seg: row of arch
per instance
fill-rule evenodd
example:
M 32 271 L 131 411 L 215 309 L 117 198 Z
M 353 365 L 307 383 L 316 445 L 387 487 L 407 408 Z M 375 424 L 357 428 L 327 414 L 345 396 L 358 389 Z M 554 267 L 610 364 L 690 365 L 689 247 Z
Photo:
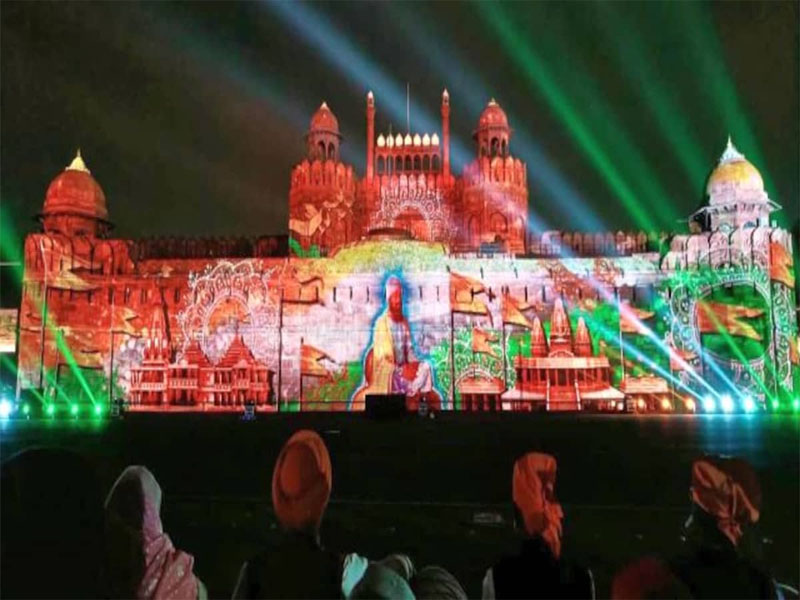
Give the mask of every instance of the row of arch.
M 392 189 L 397 188 L 423 188 L 438 189 L 443 187 L 446 182 L 442 173 L 432 173 L 428 174 L 420 173 L 416 175 L 403 173 L 399 175 L 395 174 L 390 175 L 384 174 L 380 177 L 379 183 L 379 187 Z
M 241 237 L 195 238 L 178 238 L 174 237 L 141 239 L 129 242 L 129 250 L 132 260 L 183 258 L 268 258 L 286 256 L 288 252 L 288 241 L 286 236 L 261 236 L 256 238 Z
M 566 255 L 581 256 L 625 256 L 635 253 L 642 253 L 652 249 L 652 242 L 645 232 L 620 232 L 614 233 L 565 233 L 557 232 L 541 234 L 530 234 L 528 242 L 529 253 L 538 256 L 562 256 Z
M 288 252 L 288 242 L 286 236 L 263 236 L 256 238 L 182 238 L 174 237 L 133 240 L 102 240 L 81 236 L 70 236 L 46 234 L 35 234 L 27 237 L 25 248 L 25 270 L 56 272 L 79 269 L 92 274 L 120 274 L 134 271 L 133 261 L 157 259 L 256 258 L 269 258 L 286 256 Z
M 761 227 L 742 227 L 729 232 L 719 231 L 688 235 L 675 236 L 671 241 L 670 250 L 664 257 L 661 267 L 669 270 L 684 269 L 706 265 L 712 267 L 733 263 L 738 259 L 743 261 L 742 266 L 768 260 L 770 255 L 770 244 L 777 243 L 787 248 L 791 247 L 789 243 L 790 234 L 784 230 Z
M 485 181 L 521 185 L 527 185 L 526 165 L 521 161 L 510 156 L 504 157 L 497 156 L 493 158 L 483 157 L 470 163 L 464 168 L 463 177 L 465 184 L 472 184 L 481 183 Z
M 317 141 L 316 147 L 313 158 L 317 159 L 317 160 L 334 159 L 336 158 L 336 150 L 335 146 L 333 142 L 326 143 L 323 141 Z
M 492 137 L 487 144 L 484 139 L 480 145 L 479 156 L 492 158 L 497 157 L 505 157 L 509 156 L 508 141 L 504 138 Z
M 353 167 L 337 161 L 326 161 L 316 160 L 312 161 L 304 160 L 294 168 L 292 175 L 292 181 L 293 185 L 301 185 L 305 184 L 318 185 L 335 185 L 341 188 L 351 188 L 354 192 L 355 186 L 355 181 Z
M 427 154 L 401 155 L 378 155 L 376 159 L 376 172 L 378 175 L 408 172 L 439 172 L 441 168 L 440 158 L 438 153 Z

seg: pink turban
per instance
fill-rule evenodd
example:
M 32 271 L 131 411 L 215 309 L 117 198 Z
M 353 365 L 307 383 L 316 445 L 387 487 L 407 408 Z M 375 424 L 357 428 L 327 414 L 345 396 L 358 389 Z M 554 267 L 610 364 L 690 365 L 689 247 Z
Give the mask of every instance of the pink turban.
M 529 453 L 516 461 L 513 471 L 512 486 L 512 499 L 522 515 L 526 532 L 531 536 L 541 535 L 556 557 L 560 557 L 563 510 L 555 500 L 554 489 L 557 464 L 555 458 L 547 454 Z
M 329 499 L 332 486 L 332 469 L 329 454 L 323 441 L 317 433 L 309 430 L 301 430 L 292 435 L 281 450 L 274 468 L 272 480 L 272 501 L 278 519 L 285 529 L 307 531 L 318 529 Z

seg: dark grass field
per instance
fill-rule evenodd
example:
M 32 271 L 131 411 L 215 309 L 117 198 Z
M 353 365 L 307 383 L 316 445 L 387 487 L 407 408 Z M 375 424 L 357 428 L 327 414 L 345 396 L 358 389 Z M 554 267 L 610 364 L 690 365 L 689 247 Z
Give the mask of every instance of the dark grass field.
M 438 563 L 456 574 L 471 597 L 480 595 L 480 581 L 487 566 L 516 543 L 510 521 L 510 476 L 514 458 L 530 449 L 553 453 L 559 460 L 556 491 L 566 511 L 564 553 L 592 567 L 600 596 L 607 595 L 612 572 L 631 558 L 647 553 L 671 554 L 679 543 L 680 528 L 688 512 L 688 489 L 690 461 L 705 452 L 733 454 L 748 458 L 759 471 L 764 492 L 762 519 L 753 535 L 753 550 L 781 581 L 796 587 L 800 578 L 800 418 L 787 416 L 664 416 L 451 414 L 429 421 L 413 417 L 391 422 L 373 422 L 357 414 L 286 414 L 265 416 L 246 424 L 233 415 L 136 415 L 111 422 L 9 422 L 4 425 L 0 447 L 3 459 L 30 445 L 58 445 L 72 448 L 91 458 L 107 488 L 126 464 L 146 464 L 164 487 L 163 520 L 176 545 L 196 556 L 196 570 L 214 598 L 230 596 L 240 563 L 277 532 L 269 498 L 272 465 L 281 445 L 296 428 L 313 428 L 322 434 L 330 448 L 334 472 L 334 495 L 322 529 L 326 546 L 378 558 L 392 551 L 408 552 L 418 565 Z M 498 513 L 503 519 L 498 523 L 486 523 L 479 513 Z

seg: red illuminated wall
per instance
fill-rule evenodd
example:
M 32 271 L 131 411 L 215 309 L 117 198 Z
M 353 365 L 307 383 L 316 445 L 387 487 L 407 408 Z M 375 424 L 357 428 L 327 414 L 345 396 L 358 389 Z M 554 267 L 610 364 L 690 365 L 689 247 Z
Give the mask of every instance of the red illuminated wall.
M 444 243 L 459 251 L 478 251 L 482 244 L 491 244 L 505 252 L 525 253 L 528 205 L 526 165 L 509 153 L 511 132 L 505 114 L 493 99 L 480 116 L 475 133 L 476 159 L 466 166 L 462 177 L 453 176 L 450 169 L 449 96 L 445 90 L 441 104 L 442 126 L 441 136 L 435 132 L 374 134 L 375 99 L 370 92 L 367 98 L 367 169 L 364 179 L 355 178 L 352 166 L 340 162 L 338 122 L 325 102 L 312 117 L 307 139 L 307 158 L 293 169 L 289 194 L 291 235 L 304 252 L 315 250 L 326 256 L 345 244 L 358 241 L 375 229 L 397 229 L 407 232 L 413 240 Z

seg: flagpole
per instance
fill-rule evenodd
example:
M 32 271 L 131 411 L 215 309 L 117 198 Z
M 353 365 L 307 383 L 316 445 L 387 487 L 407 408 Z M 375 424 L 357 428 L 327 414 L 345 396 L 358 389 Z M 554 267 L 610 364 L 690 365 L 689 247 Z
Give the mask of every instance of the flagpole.
M 283 287 L 280 288 L 279 307 L 279 333 L 278 362 L 278 380 L 277 387 L 278 385 L 277 394 L 277 409 L 280 413 L 282 394 L 282 340 L 283 318 L 283 300 L 284 292 Z
M 410 133 L 410 84 L 411 83 L 407 82 L 407 133 Z
M 300 411 L 304 410 L 303 409 L 303 381 L 302 358 L 302 350 L 304 343 L 304 339 L 302 336 L 300 339 L 300 353 L 299 384 L 299 399 Z
M 625 381 L 625 362 L 623 341 L 622 324 L 622 320 L 623 316 L 622 314 L 620 296 L 619 292 L 619 288 L 615 287 L 615 291 L 617 300 L 618 314 L 619 342 L 619 350 L 621 363 L 622 373 L 622 377 L 621 382 Z
M 473 378 L 476 378 L 477 374 L 476 354 L 473 347 L 472 351 L 473 365 Z M 474 335 L 474 330 L 473 332 L 473 337 Z
M 506 340 L 506 324 L 503 320 L 502 327 L 503 365 L 504 388 L 508 391 L 508 384 L 507 363 Z
M 450 315 L 450 335 L 451 339 L 450 348 L 451 370 L 451 410 L 455 410 L 455 374 L 454 351 L 454 313 L 451 306 Z
M 114 367 L 114 319 L 115 297 L 113 286 L 113 281 L 112 283 L 111 306 L 109 336 L 110 334 L 110 357 L 109 372 L 108 395 L 109 410 L 113 399 L 112 394 Z

